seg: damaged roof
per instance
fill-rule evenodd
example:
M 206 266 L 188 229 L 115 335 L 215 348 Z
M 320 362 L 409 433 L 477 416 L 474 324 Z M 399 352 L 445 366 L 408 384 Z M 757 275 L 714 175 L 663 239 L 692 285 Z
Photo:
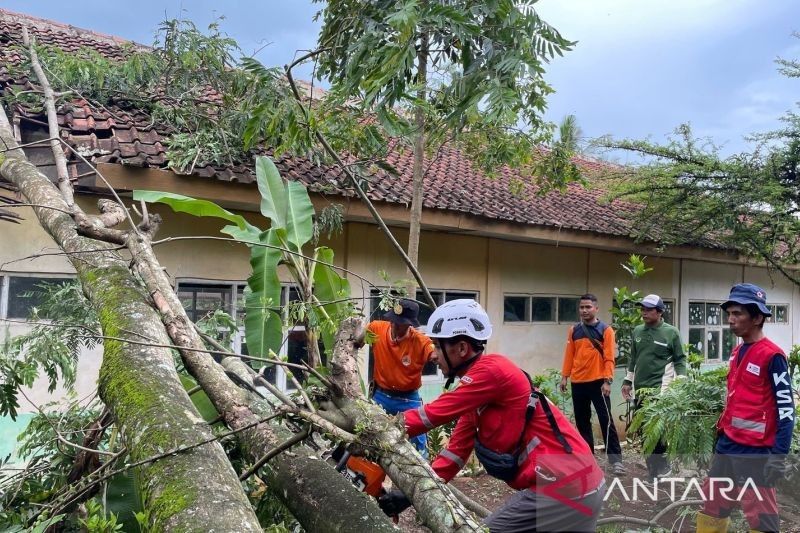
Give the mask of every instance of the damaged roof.
M 528 185 L 525 196 L 511 194 L 512 184 L 530 179 L 506 167 L 490 178 L 472 164 L 456 147 L 444 146 L 429 164 L 425 177 L 424 208 L 444 210 L 519 224 L 552 227 L 626 237 L 633 236 L 632 223 L 624 216 L 636 209 L 633 204 L 620 201 L 608 203 L 602 200 L 603 191 L 586 188 L 576 183 L 570 184 L 564 192 L 551 192 L 545 195 L 529 194 L 536 187 Z M 164 140 L 172 130 L 167 126 L 155 123 L 149 115 L 141 111 L 93 105 L 83 99 L 77 98 L 58 107 L 58 120 L 61 137 L 82 155 L 94 163 L 110 163 L 162 169 L 169 167 Z M 72 51 L 88 46 L 110 59 L 122 59 L 130 49 L 147 47 L 118 38 L 56 22 L 0 9 L 0 88 L 31 85 L 27 79 L 14 79 L 6 65 L 22 60 L 8 45 L 22 42 L 21 29 L 24 23 L 38 41 Z M 302 182 L 312 191 L 349 197 L 355 196 L 337 167 L 318 165 L 303 157 L 282 155 L 275 160 L 284 177 Z M 369 180 L 368 194 L 373 200 L 410 206 L 413 160 L 412 150 L 392 148 L 386 161 L 398 170 L 397 177 L 378 170 Z M 250 183 L 255 181 L 254 166 L 242 164 L 228 167 L 210 166 L 195 168 L 192 174 L 204 178 L 230 182 Z M 41 112 L 18 106 L 14 120 L 41 126 L 46 120 Z M 610 164 L 576 157 L 577 165 L 588 174 L 610 168 Z M 74 161 L 75 154 L 67 154 Z

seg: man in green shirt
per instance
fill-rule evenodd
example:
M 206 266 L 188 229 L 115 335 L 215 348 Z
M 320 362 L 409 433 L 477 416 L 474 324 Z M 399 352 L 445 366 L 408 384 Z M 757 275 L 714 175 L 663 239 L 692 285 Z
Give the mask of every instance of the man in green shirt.
M 637 389 L 652 388 L 662 390 L 677 376 L 682 377 L 686 375 L 686 358 L 683 350 L 679 331 L 673 326 L 665 322 L 662 317 L 665 307 L 662 299 L 657 294 L 648 294 L 639 303 L 644 323 L 633 330 L 633 341 L 626 375 L 622 387 L 622 395 L 627 400 L 632 399 L 632 385 Z M 669 464 L 665 458 L 666 444 L 661 440 L 653 450 L 653 454 L 646 457 L 647 469 L 652 477 L 661 477 L 670 475 Z M 641 398 L 637 398 L 636 404 L 637 408 L 641 405 Z

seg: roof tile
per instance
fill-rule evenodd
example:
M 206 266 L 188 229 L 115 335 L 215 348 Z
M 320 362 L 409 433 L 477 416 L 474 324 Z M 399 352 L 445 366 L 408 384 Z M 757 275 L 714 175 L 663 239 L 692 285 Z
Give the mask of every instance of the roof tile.
M 569 229 L 629 237 L 633 230 L 624 215 L 636 208 L 631 204 L 618 201 L 603 203 L 600 191 L 587 189 L 576 183 L 569 184 L 564 192 L 551 192 L 540 196 L 536 184 L 528 183 L 519 197 L 510 194 L 512 181 L 530 182 L 527 177 L 505 167 L 490 178 L 472 165 L 466 156 L 455 147 L 445 146 L 428 165 L 423 205 L 427 208 L 447 210 L 516 223 Z M 60 107 L 58 121 L 68 141 L 80 150 L 91 155 L 94 161 L 163 168 L 168 164 L 164 142 L 171 129 L 152 124 L 151 117 L 139 110 L 124 110 L 113 106 L 97 108 L 82 100 L 76 100 Z M 0 35 L 12 40 L 20 40 L 20 20 L 25 20 L 40 42 L 55 45 L 72 51 L 89 46 L 110 59 L 121 59 L 128 53 L 124 45 L 144 47 L 113 37 L 0 9 Z M 407 205 L 411 202 L 413 158 L 412 150 L 394 142 L 386 159 L 399 173 L 393 176 L 380 169 L 368 178 L 368 195 L 375 200 Z M 345 183 L 342 171 L 335 167 L 314 165 L 308 158 L 283 156 L 274 159 L 283 176 L 302 182 L 313 191 L 353 196 L 353 192 Z M 228 182 L 251 183 L 255 180 L 253 167 L 239 164 L 228 168 L 207 165 L 194 168 L 192 174 Z M 0 87 L 27 86 L 30 81 L 12 79 L 3 64 L 21 61 L 20 55 L 0 41 Z M 580 158 L 575 162 L 589 174 L 609 167 L 608 163 Z M 29 109 L 18 108 L 21 116 L 40 121 L 44 118 Z M 208 92 L 207 97 L 213 99 L 214 93 Z

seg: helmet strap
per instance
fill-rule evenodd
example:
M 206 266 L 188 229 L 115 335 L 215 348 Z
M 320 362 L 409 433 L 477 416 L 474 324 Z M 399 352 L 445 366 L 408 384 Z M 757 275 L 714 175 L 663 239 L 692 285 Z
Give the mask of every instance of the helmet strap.
M 482 350 L 470 359 L 453 368 L 449 359 L 446 354 L 446 350 L 443 350 L 442 356 L 443 354 L 450 370 L 447 376 L 448 378 L 444 386 L 444 390 L 448 390 L 460 372 L 468 370 L 483 354 Z

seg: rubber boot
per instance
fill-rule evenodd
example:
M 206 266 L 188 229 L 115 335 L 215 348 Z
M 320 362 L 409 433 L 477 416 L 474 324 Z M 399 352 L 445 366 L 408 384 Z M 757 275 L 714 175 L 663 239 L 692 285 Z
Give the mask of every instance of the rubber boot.
M 698 511 L 696 518 L 696 529 L 697 533 L 727 533 L 730 522 L 730 518 L 716 518 Z

